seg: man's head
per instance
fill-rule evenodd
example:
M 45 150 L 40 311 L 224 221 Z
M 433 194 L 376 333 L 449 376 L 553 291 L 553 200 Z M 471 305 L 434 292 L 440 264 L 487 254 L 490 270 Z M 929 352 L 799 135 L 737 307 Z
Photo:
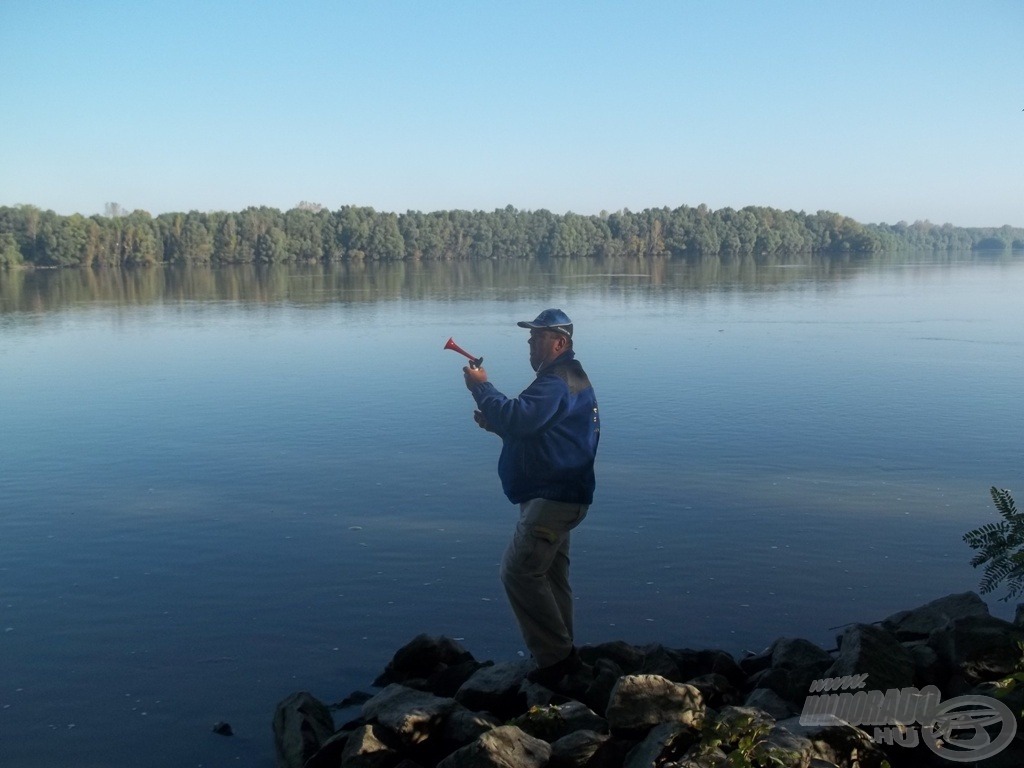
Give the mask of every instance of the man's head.
M 544 365 L 551 362 L 572 347 L 573 324 L 569 317 L 560 309 L 548 309 L 543 311 L 532 321 L 519 321 L 517 326 L 530 329 L 530 364 L 537 371 Z

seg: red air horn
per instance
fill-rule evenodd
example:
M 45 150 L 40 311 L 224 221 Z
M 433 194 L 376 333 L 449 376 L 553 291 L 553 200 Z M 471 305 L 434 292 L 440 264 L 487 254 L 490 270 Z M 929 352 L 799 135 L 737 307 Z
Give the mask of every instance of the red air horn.
M 444 345 L 444 349 L 448 350 L 452 350 L 468 358 L 469 359 L 471 368 L 478 368 L 482 365 L 483 359 L 482 357 L 476 357 L 467 352 L 454 342 L 451 336 Z

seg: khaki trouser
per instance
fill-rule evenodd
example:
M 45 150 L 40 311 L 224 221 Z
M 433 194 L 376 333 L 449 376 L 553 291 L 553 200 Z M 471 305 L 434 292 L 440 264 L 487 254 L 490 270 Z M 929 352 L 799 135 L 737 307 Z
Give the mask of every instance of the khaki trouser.
M 566 658 L 573 648 L 573 616 L 572 593 L 568 578 L 570 533 L 586 516 L 588 505 L 574 504 L 534 498 L 520 505 L 521 513 L 515 533 L 504 555 L 500 571 L 501 578 L 526 645 L 540 667 L 550 666 Z

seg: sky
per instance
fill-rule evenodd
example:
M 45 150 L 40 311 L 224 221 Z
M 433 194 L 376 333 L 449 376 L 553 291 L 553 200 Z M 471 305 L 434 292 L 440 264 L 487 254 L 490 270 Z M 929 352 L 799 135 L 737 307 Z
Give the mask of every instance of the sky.
M 381 211 L 492 210 L 505 207 L 581 214 L 705 204 L 714 209 L 754 205 L 801 211 L 833 210 L 865 223 L 925 220 L 962 226 L 1024 225 L 1024 3 L 1019 0 L 696 1 L 573 2 L 518 0 L 354 1 L 164 0 L 0 0 L 0 205 L 30 204 L 62 214 L 103 214 L 107 203 L 151 212 L 231 210 L 264 205 L 286 210 L 305 200 L 325 206 L 362 205 Z

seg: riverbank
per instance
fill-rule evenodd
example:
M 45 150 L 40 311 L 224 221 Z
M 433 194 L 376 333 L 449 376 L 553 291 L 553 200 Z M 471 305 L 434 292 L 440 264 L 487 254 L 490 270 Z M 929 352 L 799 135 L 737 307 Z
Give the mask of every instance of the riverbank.
M 629 768 L 785 765 L 819 768 L 880 768 L 887 762 L 894 768 L 964 764 L 1001 768 L 1024 765 L 1024 743 L 1017 737 L 1024 700 L 1020 690 L 996 699 L 993 683 L 1021 668 L 1024 616 L 1010 622 L 994 617 L 977 594 L 970 592 L 944 597 L 873 624 L 849 624 L 836 639 L 836 648 L 826 649 L 800 638 L 777 638 L 761 652 L 738 658 L 718 649 L 672 649 L 658 644 L 639 647 L 618 641 L 580 648 L 584 670 L 547 688 L 526 680 L 532 661 L 480 661 L 453 639 L 420 635 L 397 651 L 375 683 L 378 693 L 356 692 L 331 706 L 301 691 L 278 703 L 273 722 L 278 765 L 282 768 L 463 768 L 493 766 L 508 768 Z M 358 715 L 338 725 L 334 716 L 357 707 Z

